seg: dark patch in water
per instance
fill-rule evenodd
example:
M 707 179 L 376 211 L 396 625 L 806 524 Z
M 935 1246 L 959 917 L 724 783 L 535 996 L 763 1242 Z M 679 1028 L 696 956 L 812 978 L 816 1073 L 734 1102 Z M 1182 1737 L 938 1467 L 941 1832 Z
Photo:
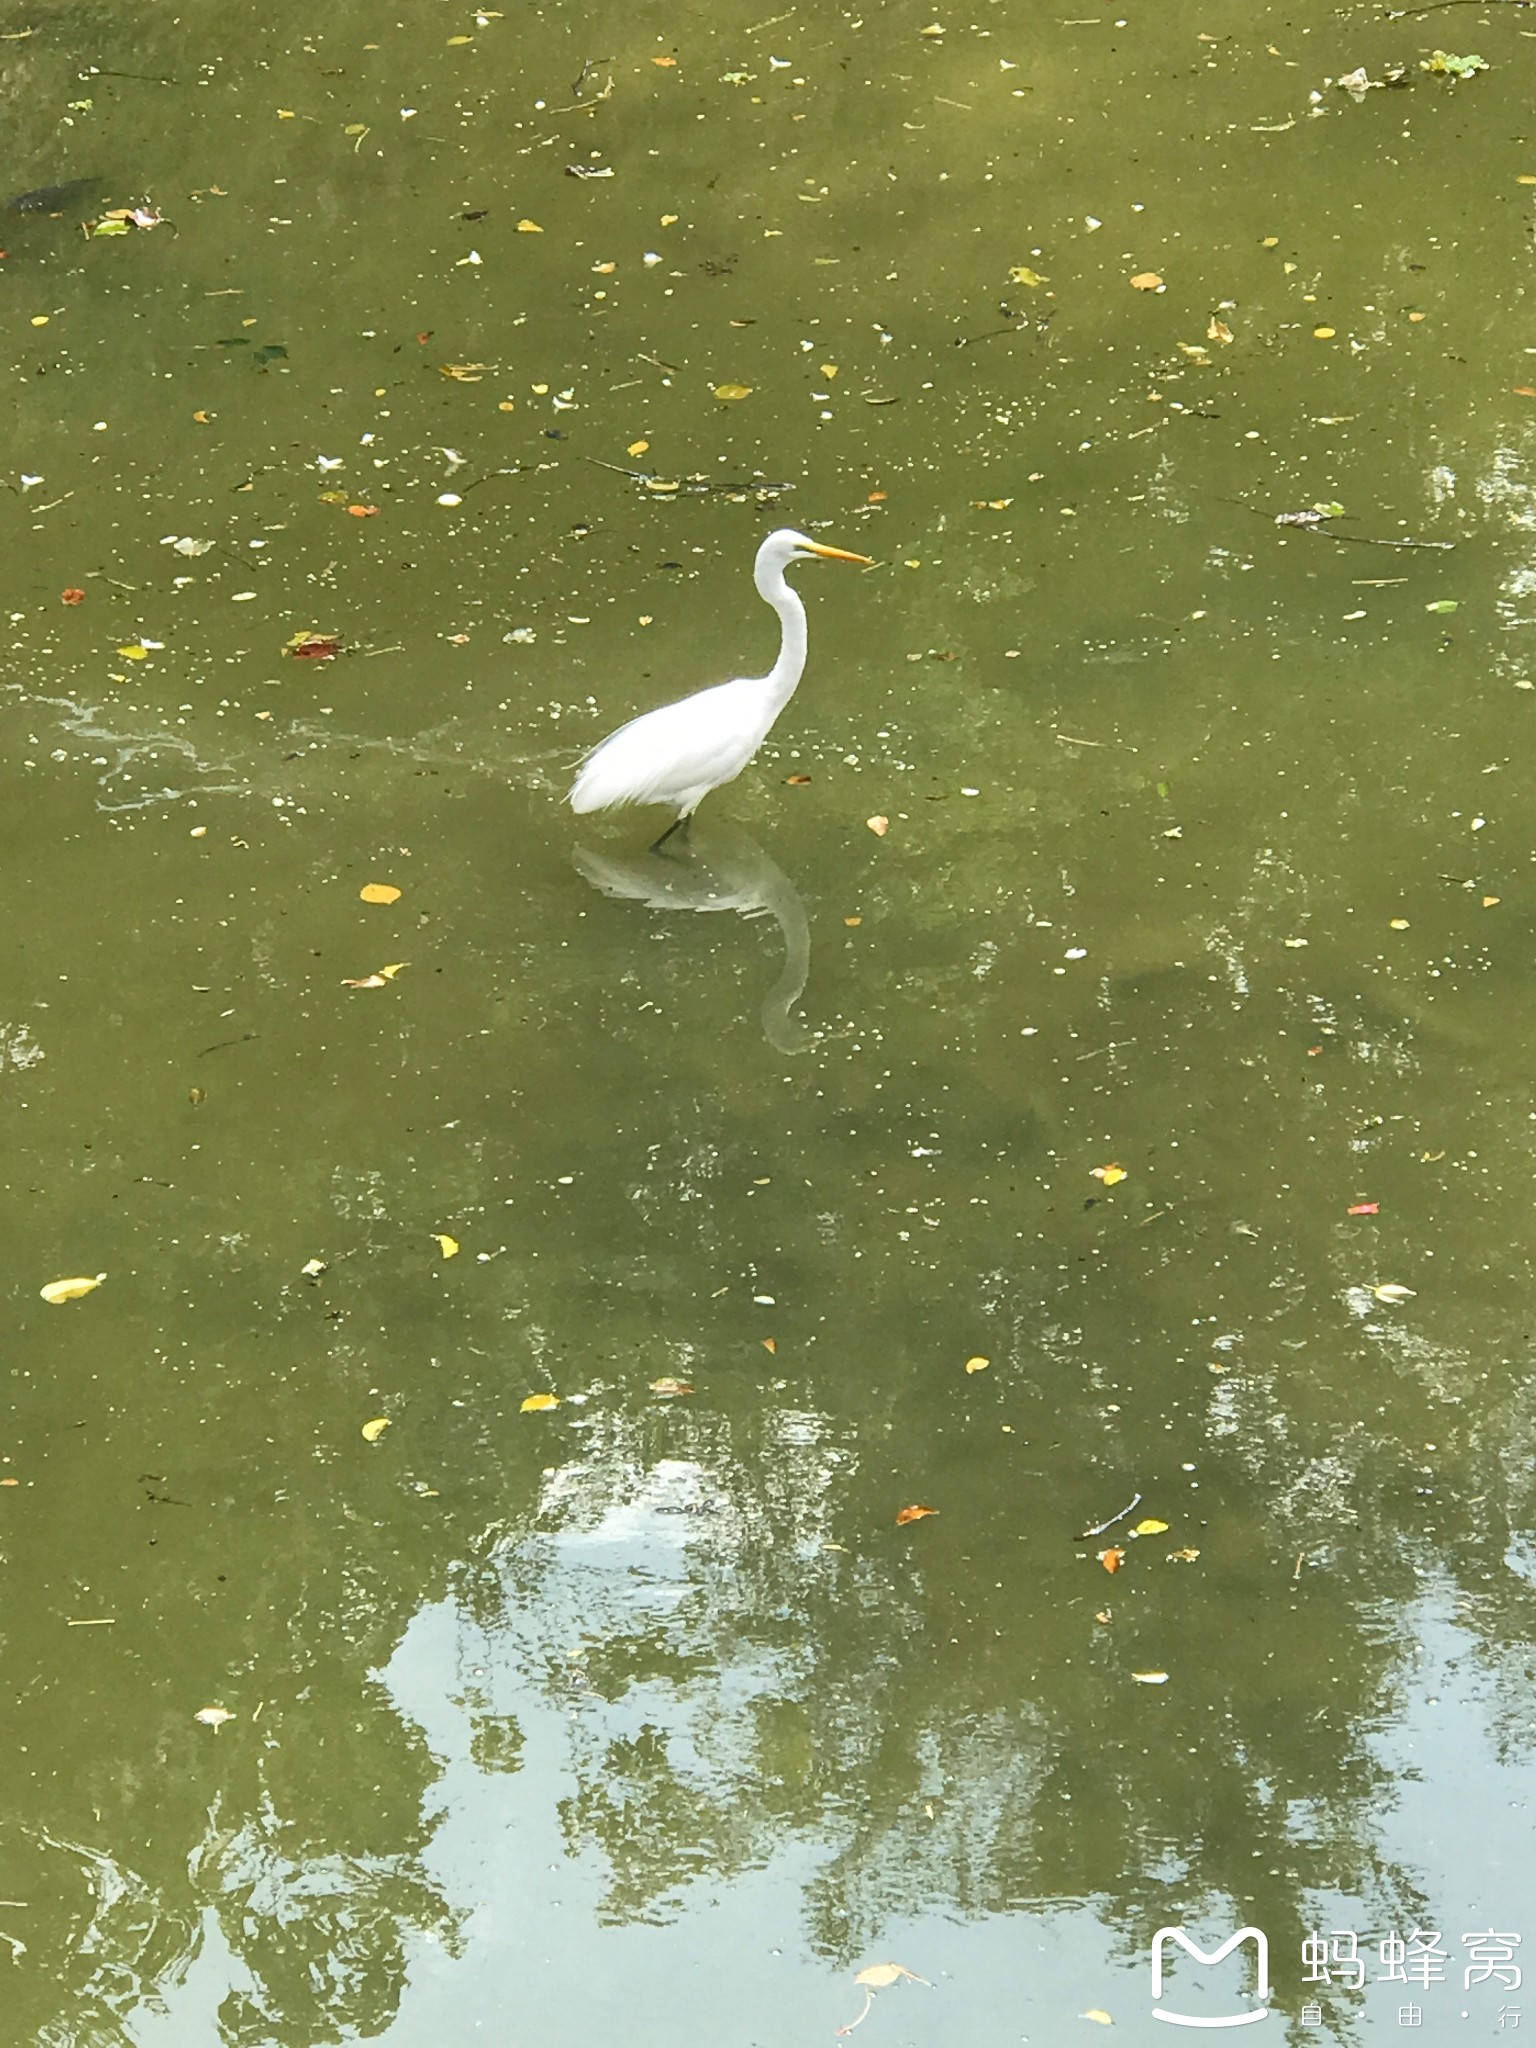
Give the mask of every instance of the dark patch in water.
M 9 197 L 3 203 L 4 211 L 15 214 L 56 214 L 81 206 L 100 189 L 104 181 L 100 176 L 88 176 L 30 190 Z

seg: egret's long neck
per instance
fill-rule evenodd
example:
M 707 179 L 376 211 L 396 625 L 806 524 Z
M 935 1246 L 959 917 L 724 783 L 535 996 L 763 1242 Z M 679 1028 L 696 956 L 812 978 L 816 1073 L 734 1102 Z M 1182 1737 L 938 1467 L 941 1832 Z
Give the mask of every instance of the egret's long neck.
M 781 567 L 758 569 L 754 579 L 759 595 L 778 613 L 782 631 L 779 655 L 763 683 L 776 710 L 786 703 L 798 685 L 804 669 L 807 650 L 806 613 L 797 592 L 789 585 Z

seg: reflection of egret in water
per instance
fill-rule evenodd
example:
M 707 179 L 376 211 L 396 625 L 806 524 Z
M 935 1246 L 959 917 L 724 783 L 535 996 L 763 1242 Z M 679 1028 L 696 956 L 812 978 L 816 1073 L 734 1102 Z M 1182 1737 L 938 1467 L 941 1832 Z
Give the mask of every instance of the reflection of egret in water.
M 785 956 L 782 972 L 762 1003 L 760 1015 L 765 1036 L 779 1052 L 800 1052 L 812 1041 L 809 1029 L 790 1014 L 809 978 L 810 932 L 803 903 L 792 881 L 758 844 L 738 831 L 723 830 L 699 842 L 622 858 L 580 847 L 573 849 L 573 864 L 592 885 L 610 898 L 634 900 L 659 911 L 735 911 L 746 917 L 770 915 L 784 936 Z

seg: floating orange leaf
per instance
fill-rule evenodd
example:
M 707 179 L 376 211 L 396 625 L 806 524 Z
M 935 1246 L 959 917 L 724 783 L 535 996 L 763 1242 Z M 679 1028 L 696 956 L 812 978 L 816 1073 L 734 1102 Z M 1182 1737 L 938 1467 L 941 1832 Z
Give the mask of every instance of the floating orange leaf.
M 1112 1546 L 1097 1553 L 1097 1559 L 1106 1571 L 1113 1574 L 1120 1570 L 1125 1560 L 1125 1553 L 1123 1549 Z
M 897 1526 L 903 1526 L 912 1522 L 938 1514 L 940 1511 L 921 1505 L 910 1505 L 900 1510 L 895 1518 Z
M 676 68 L 678 61 L 676 57 L 668 55 L 654 56 L 651 60 L 654 66 L 658 68 Z
M 777 1350 L 777 1344 L 776 1339 L 769 1337 L 761 1340 L 763 1348 L 771 1354 L 776 1354 Z
M 84 589 L 76 587 L 64 588 L 61 594 L 62 602 L 67 605 L 74 606 L 83 602 L 86 595 Z

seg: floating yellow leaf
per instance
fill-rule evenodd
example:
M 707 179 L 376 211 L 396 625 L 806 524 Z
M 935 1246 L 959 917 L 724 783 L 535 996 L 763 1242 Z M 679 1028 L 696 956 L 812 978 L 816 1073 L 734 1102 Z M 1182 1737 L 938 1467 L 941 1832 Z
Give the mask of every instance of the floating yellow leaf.
M 854 1982 L 872 1988 L 886 1988 L 902 1979 L 929 1986 L 929 1980 L 924 1979 L 902 1966 L 892 1963 L 869 1966 L 856 1974 Z
M 529 1413 L 546 1412 L 559 1406 L 559 1398 L 551 1393 L 546 1392 L 530 1395 L 520 1405 L 519 1413 Z
M 629 445 L 625 452 L 632 457 L 637 457 L 648 451 L 650 444 L 646 439 L 640 439 Z
M 1033 288 L 1043 286 L 1049 280 L 1026 265 L 1018 265 L 1010 268 L 1007 279 L 1011 282 Z
M 1337 331 L 1333 327 L 1325 325 L 1318 325 L 1312 330 L 1315 338 L 1324 339 L 1333 339 Z
M 666 55 L 652 56 L 651 62 L 658 68 L 676 68 L 678 61 L 675 56 Z
M 123 657 L 130 660 L 139 661 L 147 659 L 149 650 L 141 643 L 136 642 L 119 646 L 116 651 Z
M 1113 1163 L 1090 1170 L 1090 1176 L 1099 1178 L 1106 1187 L 1113 1186 L 1128 1177 L 1128 1171 L 1119 1165 Z
M 819 371 L 823 377 L 829 379 L 835 379 L 839 373 L 839 366 L 835 364 L 822 364 Z
M 392 885 L 381 883 L 370 883 L 363 886 L 359 893 L 361 900 L 371 904 L 388 905 L 398 900 L 402 894 L 401 889 Z
M 377 971 L 385 980 L 392 980 L 410 963 L 404 962 L 385 964 Z
M 447 38 L 447 47 L 456 47 L 471 44 L 475 38 L 465 34 L 460 34 Z
M 75 1277 L 52 1282 L 40 1289 L 41 1298 L 53 1305 L 60 1305 L 76 1300 L 93 1291 L 100 1286 L 107 1276 L 102 1272 L 94 1277 Z
M 660 218 L 660 224 L 664 226 L 669 226 L 677 223 L 680 217 L 675 214 L 663 214 Z
M 516 225 L 516 231 L 520 233 L 543 233 L 544 231 L 540 225 L 530 219 L 525 218 L 519 220 Z
M 1160 292 L 1165 290 L 1164 281 L 1159 274 L 1150 271 L 1134 275 L 1130 281 L 1133 288 L 1143 291 Z
M 1085 2011 L 1081 2016 L 1085 2019 L 1103 2025 L 1113 2025 L 1112 2017 L 1108 2012 L 1098 2008 L 1092 2008 Z
M 1170 1526 L 1166 1521 L 1149 1517 L 1138 1522 L 1134 1527 L 1132 1533 L 1139 1537 L 1165 1533 Z
M 360 1432 L 365 1441 L 375 1444 L 391 1425 L 391 1419 L 387 1417 L 377 1417 L 363 1424 Z
M 1233 331 L 1222 321 L 1213 315 L 1208 325 L 1207 338 L 1224 346 L 1233 342 Z
M 991 1360 L 985 1356 L 977 1355 L 966 1359 L 964 1368 L 967 1374 L 974 1374 L 988 1369 Z
M 878 837 L 882 837 L 886 835 L 889 829 L 889 820 L 886 816 L 877 814 L 865 820 L 867 828 Z
M 461 1248 L 459 1242 L 450 1235 L 443 1233 L 432 1233 L 439 1246 L 444 1259 L 449 1259 L 459 1254 Z
M 715 397 L 724 400 L 742 400 L 751 393 L 753 387 L 737 383 L 721 383 L 712 387 Z

